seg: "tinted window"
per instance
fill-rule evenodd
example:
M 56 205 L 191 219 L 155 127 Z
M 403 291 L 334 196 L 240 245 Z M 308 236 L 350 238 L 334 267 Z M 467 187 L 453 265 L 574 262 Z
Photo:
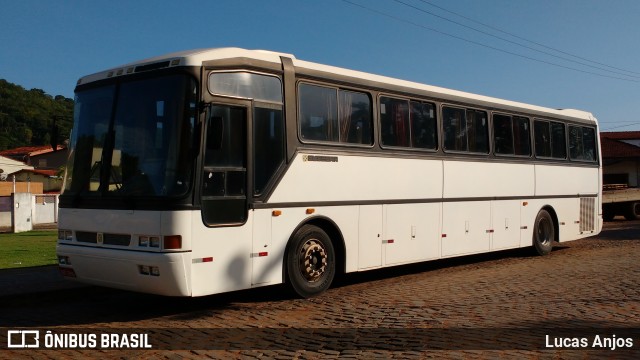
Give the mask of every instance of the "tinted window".
M 535 153 L 537 157 L 551 157 L 551 143 L 550 126 L 549 122 L 545 122 L 536 120 L 534 123 L 535 145 Z
M 535 148 L 536 156 L 541 157 L 549 157 L 559 159 L 566 159 L 566 140 L 565 127 L 563 123 L 536 120 L 534 123 L 535 143 Z
M 512 124 L 512 119 L 510 116 L 500 115 L 494 115 L 493 118 L 494 142 L 495 150 L 496 154 L 502 154 L 513 155 L 514 153 L 513 139 Z
M 467 141 L 466 118 L 464 109 L 456 108 L 444 107 L 443 110 L 444 146 L 445 150 L 467 151 Z
M 486 112 L 470 109 L 464 109 L 447 107 L 443 107 L 443 124 L 444 130 L 445 150 L 462 151 L 480 153 L 488 153 L 489 149 L 488 136 L 488 124 Z
M 372 144 L 371 107 L 370 99 L 367 94 L 308 84 L 301 84 L 299 88 L 299 103 L 301 136 L 304 141 L 325 141 L 358 144 Z
M 336 89 L 306 84 L 301 84 L 299 89 L 300 105 L 300 117 L 301 135 L 303 140 L 320 141 L 338 141 L 339 135 L 337 116 L 337 91 Z
M 564 159 L 566 158 L 566 143 L 565 126 L 561 123 L 551 122 L 551 133 L 552 137 L 551 148 L 552 152 L 551 155 L 553 158 Z
M 435 149 L 437 146 L 435 108 L 434 104 L 387 97 L 380 97 L 380 112 L 382 139 L 382 145 L 387 146 L 410 147 L 412 148 Z
M 282 114 L 282 110 L 271 109 L 256 107 L 254 111 L 254 140 L 255 144 L 254 155 L 254 193 L 258 194 L 262 193 L 268 183 L 284 159 L 284 127 Z
M 529 120 L 523 117 L 503 115 L 497 114 L 493 116 L 494 142 L 496 154 L 524 156 L 530 156 Z
M 402 146 L 406 147 L 410 146 L 409 103 L 407 100 L 395 99 L 387 97 L 380 97 L 380 115 L 382 138 L 382 145 L 387 146 Z
M 338 111 L 340 131 L 340 137 L 339 141 L 343 143 L 368 144 L 372 144 L 371 110 L 371 105 L 369 96 L 363 93 L 341 90 L 339 92 Z
M 435 114 L 435 106 L 430 103 L 423 103 L 415 101 L 411 101 L 410 105 L 411 109 L 410 115 L 411 127 L 411 146 L 415 148 L 436 149 L 437 145 L 437 132 L 436 130 L 437 126 Z
M 270 102 L 275 102 L 282 103 L 281 83 L 278 77 L 245 72 L 233 72 L 231 73 L 210 73 L 208 85 L 210 92 L 214 94 L 228 95 Z
M 513 125 L 514 147 L 515 155 L 526 156 L 530 156 L 531 154 L 530 124 L 528 118 L 513 116 Z
M 592 128 L 576 126 L 569 126 L 569 141 L 570 157 L 572 160 L 591 161 L 596 161 L 596 153 L 595 130 Z

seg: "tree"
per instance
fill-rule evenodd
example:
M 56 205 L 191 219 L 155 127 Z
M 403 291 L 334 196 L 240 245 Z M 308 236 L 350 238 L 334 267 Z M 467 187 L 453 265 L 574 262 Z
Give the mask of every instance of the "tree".
M 0 78 L 0 150 L 24 146 L 49 145 L 51 141 L 53 120 L 56 119 L 56 123 L 60 136 L 58 143 L 62 144 L 69 135 L 72 125 L 74 101 L 61 95 L 52 96 L 47 94 L 44 90 L 35 88 L 27 91 L 22 87 Z

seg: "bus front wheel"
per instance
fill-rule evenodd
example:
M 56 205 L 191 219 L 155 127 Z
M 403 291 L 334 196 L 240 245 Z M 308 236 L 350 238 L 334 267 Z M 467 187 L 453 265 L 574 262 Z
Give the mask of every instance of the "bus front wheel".
M 537 253 L 538 254 L 543 256 L 548 254 L 551 252 L 555 238 L 554 222 L 550 214 L 545 210 L 541 210 L 536 217 L 533 234 L 533 245 Z
M 289 285 L 295 293 L 304 298 L 312 297 L 321 293 L 329 288 L 335 275 L 335 267 L 336 258 L 333 246 L 329 237 L 322 229 L 316 226 L 307 224 L 301 227 L 295 234 L 290 242 L 286 260 L 286 266 L 288 281 Z

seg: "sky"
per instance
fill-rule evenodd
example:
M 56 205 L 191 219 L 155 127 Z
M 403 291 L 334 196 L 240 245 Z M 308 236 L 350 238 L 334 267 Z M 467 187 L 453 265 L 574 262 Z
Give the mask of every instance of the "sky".
M 602 131 L 640 131 L 640 1 L 634 0 L 321 0 L 135 0 L 84 1 L 0 0 L 0 78 L 30 89 L 39 88 L 51 95 L 72 97 L 77 79 L 86 75 L 144 58 L 189 49 L 228 47 L 271 50 L 293 54 L 300 59 L 458 90 L 553 108 L 572 108 L 592 112 L 599 120 Z

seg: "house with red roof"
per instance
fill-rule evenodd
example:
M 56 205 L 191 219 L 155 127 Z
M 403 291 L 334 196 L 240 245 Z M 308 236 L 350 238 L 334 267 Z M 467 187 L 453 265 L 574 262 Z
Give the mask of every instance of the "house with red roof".
M 66 163 L 68 153 L 65 147 L 59 145 L 55 151 L 51 146 L 40 146 L 22 147 L 0 151 L 0 157 L 8 158 L 25 165 L 24 169 L 20 169 L 11 173 L 12 179 L 14 175 L 16 181 L 27 184 L 27 188 L 29 192 L 46 193 L 59 193 L 62 186 L 62 180 L 59 174 L 61 169 Z M 0 189 L 1 194 L 11 190 L 4 189 Z M 35 184 L 30 188 L 29 184 Z
M 38 146 L 22 147 L 0 151 L 0 155 L 9 158 L 20 161 L 37 169 L 48 170 L 58 170 L 66 164 L 67 156 L 68 155 L 65 147 L 59 145 L 55 151 L 50 145 L 44 145 L 42 146 Z
M 630 187 L 639 187 L 640 183 L 640 131 L 628 131 L 624 132 L 600 132 L 603 167 L 603 182 L 605 185 L 618 184 L 628 185 Z

